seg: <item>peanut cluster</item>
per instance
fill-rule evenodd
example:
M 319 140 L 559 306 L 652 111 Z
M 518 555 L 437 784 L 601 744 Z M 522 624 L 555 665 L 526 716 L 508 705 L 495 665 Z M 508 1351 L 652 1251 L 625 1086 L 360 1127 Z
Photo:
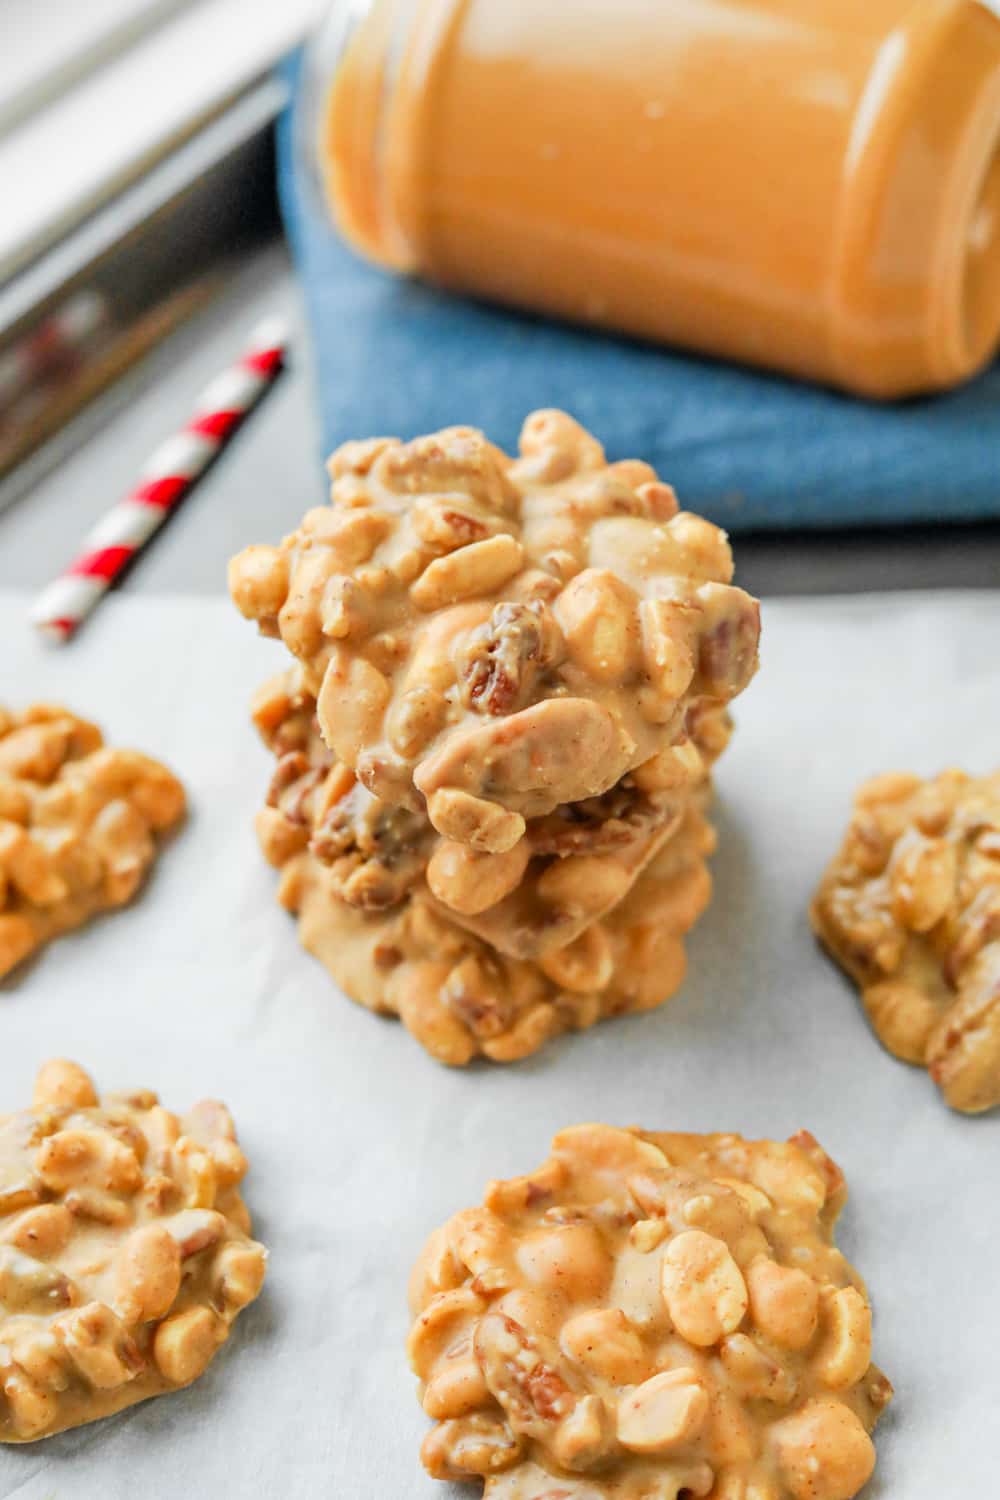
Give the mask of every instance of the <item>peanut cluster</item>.
M 105 747 L 99 728 L 59 707 L 39 703 L 16 716 L 0 707 L 0 978 L 52 937 L 82 924 L 97 912 L 127 903 L 142 882 L 155 858 L 157 838 L 181 819 L 185 806 L 184 788 L 164 766 L 140 753 Z
M 1000 1105 L 1000 773 L 978 779 L 952 769 L 929 781 L 898 772 L 880 776 L 860 787 L 843 845 L 826 872 L 812 906 L 813 927 L 831 954 L 860 986 L 865 1009 L 881 1041 L 896 1057 L 927 1067 L 949 1105 L 960 1111 L 978 1112 Z
M 443 837 L 482 853 L 507 854 L 525 837 L 526 821 L 601 794 L 689 734 L 691 717 L 735 698 L 756 670 L 759 614 L 756 602 L 731 585 L 732 559 L 724 533 L 697 516 L 678 512 L 674 493 L 638 460 L 608 465 L 599 443 L 562 412 L 537 412 L 524 423 L 518 460 L 512 460 L 471 429 L 455 428 L 406 444 L 386 439 L 346 444 L 331 459 L 333 505 L 313 510 L 279 547 L 250 547 L 231 563 L 230 584 L 235 603 L 268 634 L 279 635 L 303 666 L 305 686 L 315 696 L 324 741 L 379 801 L 423 811 Z
M 256 827 L 264 856 L 282 871 L 278 900 L 298 915 L 301 940 L 353 999 L 375 1011 L 399 1015 L 419 1041 L 441 1062 L 461 1065 L 480 1054 L 499 1062 L 522 1058 L 562 1031 L 586 1028 L 601 1018 L 658 1005 L 680 985 L 686 967 L 682 938 L 709 901 L 711 883 L 704 861 L 715 839 L 700 810 L 707 794 L 705 759 L 724 745 L 729 726 L 709 716 L 700 727 L 705 756 L 690 742 L 670 755 L 671 788 L 623 786 L 619 794 L 529 823 L 514 889 L 504 878 L 509 855 L 478 854 L 437 836 L 426 817 L 378 802 L 332 757 L 319 734 L 314 701 L 295 672 L 266 684 L 255 699 L 254 719 L 279 762 Z M 660 757 L 660 782 L 669 781 L 666 755 Z M 331 848 L 330 827 L 339 831 Z
M 484 1479 L 488 1500 L 589 1500 L 851 1500 L 871 1474 L 876 1456 L 869 1434 L 893 1391 L 871 1360 L 871 1312 L 862 1281 L 832 1243 L 832 1227 L 846 1197 L 842 1174 L 805 1131 L 786 1145 L 727 1136 L 651 1134 L 586 1124 L 557 1135 L 549 1161 L 529 1176 L 489 1185 L 482 1208 L 461 1212 L 432 1235 L 412 1274 L 409 1352 L 425 1411 L 435 1424 L 422 1446 L 422 1461 L 433 1477 L 448 1480 Z
M 257 1296 L 264 1278 L 266 1251 L 249 1238 L 250 1220 L 238 1188 L 248 1167 L 224 1104 L 205 1100 L 181 1118 L 163 1108 L 150 1090 L 98 1098 L 88 1074 L 73 1063 L 57 1059 L 41 1067 L 31 1109 L 0 1117 L 0 1441 L 23 1443 L 100 1417 L 197 1379 L 227 1337 L 237 1313 Z

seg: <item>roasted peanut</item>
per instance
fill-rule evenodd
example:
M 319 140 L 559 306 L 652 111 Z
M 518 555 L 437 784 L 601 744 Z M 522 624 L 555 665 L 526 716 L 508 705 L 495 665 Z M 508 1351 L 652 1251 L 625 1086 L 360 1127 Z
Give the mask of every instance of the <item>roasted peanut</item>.
M 456 1421 L 446 1421 L 429 1433 L 421 1449 L 421 1461 L 433 1478 L 465 1480 L 472 1475 L 487 1475 L 503 1472 L 517 1462 L 524 1448 L 523 1440 L 511 1433 L 505 1422 L 478 1413 Z
M 59 1253 L 66 1245 L 74 1228 L 73 1217 L 62 1204 L 44 1204 L 26 1210 L 12 1223 L 5 1226 L 0 1237 L 35 1258 L 44 1260 Z
M 285 601 L 289 585 L 288 559 L 278 548 L 263 546 L 250 546 L 230 562 L 228 579 L 230 593 L 236 606 L 246 618 L 262 621 L 274 620 Z
M 617 1433 L 619 1441 L 631 1451 L 642 1454 L 668 1453 L 693 1440 L 701 1430 L 709 1413 L 709 1397 L 695 1370 L 687 1367 L 660 1373 L 650 1378 L 630 1393 L 619 1405 Z
M 91 1079 L 78 1065 L 65 1059 L 53 1059 L 42 1066 L 36 1078 L 33 1100 L 33 1108 L 38 1111 L 48 1108 L 62 1109 L 91 1107 L 97 1105 L 97 1096 Z
M 620 1386 L 640 1384 L 650 1372 L 650 1358 L 638 1333 L 620 1308 L 596 1308 L 579 1314 L 566 1323 L 561 1334 L 561 1347 L 569 1358 L 598 1377 Z
M 8 1404 L 17 1436 L 22 1439 L 34 1438 L 51 1426 L 57 1405 L 54 1395 L 38 1386 L 29 1376 L 15 1370 L 4 1378 L 0 1389 Z
M 794 1500 L 851 1500 L 871 1475 L 876 1460 L 873 1444 L 853 1411 L 841 1402 L 817 1399 L 808 1402 L 796 1413 L 775 1424 L 771 1431 L 771 1437 L 782 1477 Z
M 134 1231 L 125 1242 L 119 1253 L 115 1274 L 115 1305 L 126 1324 L 132 1324 L 161 1318 L 167 1313 L 177 1297 L 181 1279 L 181 1254 L 176 1241 L 165 1227 L 158 1224 L 150 1224 Z
M 726 533 L 703 518 L 690 512 L 680 512 L 669 519 L 667 528 L 673 540 L 679 543 L 687 556 L 692 576 L 727 584 L 731 583 L 734 569 L 732 553 Z
M 383 674 L 362 658 L 348 656 L 339 647 L 331 653 L 317 702 L 318 713 L 326 735 L 339 758 L 349 765 L 355 765 L 361 749 L 381 722 L 390 697 L 390 686 Z
M 394 750 L 406 759 L 413 759 L 432 740 L 443 726 L 448 710 L 446 699 L 438 689 L 427 684 L 409 688 L 399 700 L 390 707 L 387 720 L 387 736 Z
M 569 945 L 542 956 L 539 962 L 544 973 L 556 984 L 574 993 L 587 993 L 603 989 L 610 981 L 613 971 L 613 957 L 607 936 L 600 924 L 594 923 Z
M 654 793 L 696 784 L 705 776 L 705 765 L 701 754 L 696 746 L 689 740 L 660 752 L 635 770 L 632 774 L 634 782 L 643 792 Z
M 853 1286 L 836 1290 L 828 1289 L 822 1301 L 824 1336 L 816 1358 L 820 1378 L 827 1387 L 840 1390 L 858 1384 L 871 1364 L 871 1312 L 863 1295 Z
M 784 1348 L 799 1350 L 809 1344 L 816 1330 L 818 1318 L 819 1292 L 815 1281 L 804 1271 L 783 1266 L 768 1258 L 762 1256 L 749 1266 L 746 1277 L 751 1319 L 762 1332 Z
M 111 1192 L 131 1193 L 137 1189 L 141 1180 L 141 1171 L 135 1152 L 104 1131 L 76 1129 L 59 1131 L 44 1140 L 35 1157 L 35 1169 L 39 1178 L 47 1188 L 58 1193 L 81 1187 L 90 1187 Z
M 438 900 L 457 912 L 474 915 L 494 907 L 521 883 L 530 855 L 529 847 L 523 840 L 503 853 L 479 853 L 467 844 L 447 840 L 438 845 L 428 865 L 426 874 L 429 887 Z
M 1000 1105 L 1000 942 L 993 942 L 982 950 L 974 961 L 963 971 L 958 998 L 943 1014 L 927 1040 L 926 1059 L 932 1077 L 951 1106 L 966 1112 L 979 1112 Z
M 56 1269 L 9 1245 L 0 1245 L 0 1305 L 10 1312 L 19 1311 L 42 1313 L 73 1305 L 79 1301 L 78 1290 L 72 1280 Z
M 749 1397 L 787 1405 L 797 1393 L 797 1381 L 792 1373 L 757 1345 L 745 1333 L 735 1333 L 723 1339 L 720 1348 L 720 1359 L 735 1389 Z
M 469 1061 L 475 1052 L 475 1042 L 470 1032 L 449 1010 L 440 998 L 440 992 L 451 971 L 451 965 L 446 962 L 428 963 L 410 965 L 393 989 L 393 1001 L 405 1026 L 432 1054 L 444 1063 L 459 1066 Z
M 594 1226 L 586 1224 L 572 1224 L 541 1230 L 524 1239 L 518 1257 L 518 1264 L 529 1285 L 541 1285 L 560 1292 L 574 1300 L 599 1300 L 609 1281 L 612 1267 L 599 1232 Z
M 667 599 L 644 601 L 640 608 L 644 664 L 649 686 L 648 694 L 643 700 L 647 716 L 658 722 L 667 722 L 678 701 L 687 690 L 693 678 L 696 664 L 692 643 L 693 625 L 693 612 L 690 606 L 682 601 Z
M 672 1321 L 684 1338 L 698 1347 L 710 1346 L 738 1327 L 747 1311 L 748 1293 L 742 1274 L 724 1242 L 700 1230 L 688 1230 L 676 1236 L 668 1246 L 662 1262 L 661 1281 L 664 1298 Z
M 619 681 L 630 677 L 637 661 L 639 644 L 637 612 L 639 601 L 635 591 L 608 570 L 588 569 L 573 578 L 559 596 L 554 608 L 555 617 L 561 627 L 570 658 L 574 664 L 598 681 Z
M 433 561 L 411 587 L 410 594 L 417 608 L 425 612 L 437 610 L 471 597 L 492 592 L 500 587 L 520 569 L 524 554 L 520 543 L 511 535 L 502 533 L 487 539 L 471 543 Z
M 537 886 L 538 898 L 547 904 L 571 911 L 578 910 L 585 913 L 602 911 L 618 903 L 625 895 L 631 883 L 629 871 L 620 864 L 611 859 L 585 855 L 578 855 L 555 861 L 540 877 Z
M 916 932 L 926 932 L 944 916 L 952 903 L 957 875 L 957 854 L 954 846 L 941 839 L 929 839 L 915 830 L 903 836 L 896 845 L 890 865 L 890 881 L 893 897 L 893 910 L 898 922 Z
M 908 1062 L 923 1063 L 926 1057 L 928 1041 L 939 1018 L 939 1008 L 930 997 L 915 985 L 904 980 L 889 979 L 865 988 L 862 997 L 865 1009 L 879 1038 L 890 1052 Z
M 519 814 L 506 811 L 498 805 L 460 790 L 444 789 L 433 793 L 428 802 L 428 813 L 435 828 L 446 838 L 469 844 L 474 850 L 494 854 L 504 854 L 511 850 L 524 835 L 525 821 Z
M 216 1297 L 224 1310 L 240 1310 L 256 1298 L 262 1287 L 266 1271 L 266 1253 L 260 1245 L 231 1242 L 221 1249 L 215 1260 Z
M 111 1309 L 101 1302 L 92 1302 L 76 1310 L 61 1315 L 51 1324 L 54 1334 L 83 1379 L 97 1390 L 113 1389 L 136 1378 L 143 1368 L 144 1361 L 134 1341 Z
M 157 1328 L 153 1342 L 153 1355 L 158 1368 L 165 1378 L 175 1385 L 188 1384 L 202 1374 L 226 1335 L 225 1324 L 207 1307 L 195 1307 L 167 1318 Z

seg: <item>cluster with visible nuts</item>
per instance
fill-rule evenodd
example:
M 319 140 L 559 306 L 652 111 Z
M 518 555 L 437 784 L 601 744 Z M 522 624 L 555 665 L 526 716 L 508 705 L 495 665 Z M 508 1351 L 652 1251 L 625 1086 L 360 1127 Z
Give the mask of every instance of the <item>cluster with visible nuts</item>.
M 704 716 L 699 729 L 704 752 L 689 740 L 593 802 L 575 804 L 528 823 L 526 836 L 507 854 L 481 853 L 437 835 L 425 816 L 377 801 L 328 751 L 319 733 L 314 701 L 294 671 L 266 684 L 255 697 L 254 722 L 278 759 L 265 808 L 257 815 L 257 834 L 266 858 L 282 871 L 278 900 L 299 915 L 300 939 L 353 998 L 374 1011 L 396 1014 L 431 1053 L 444 1063 L 463 1064 L 480 1054 L 500 1062 L 524 1057 L 557 1033 L 589 1026 L 601 1018 L 659 1004 L 679 986 L 686 967 L 682 938 L 706 906 L 712 888 L 704 859 L 715 843 L 701 810 L 708 793 L 706 763 L 724 744 L 729 726 Z
M 931 780 L 894 772 L 871 780 L 857 791 L 853 815 L 841 848 L 826 872 L 812 905 L 813 927 L 830 953 L 860 986 L 865 1009 L 880 1040 L 896 1057 L 927 1067 L 949 1105 L 960 1111 L 978 1112 L 1000 1105 L 1000 772 L 979 779 L 952 769 Z
M 455 428 L 405 444 L 383 439 L 344 445 L 331 459 L 333 506 L 314 509 L 279 547 L 250 547 L 231 563 L 230 592 L 242 612 L 285 643 L 300 662 L 327 746 L 379 801 L 424 811 L 442 837 L 484 854 L 508 855 L 526 834 L 526 821 L 602 793 L 690 735 L 692 719 L 735 698 L 756 671 L 759 616 L 757 603 L 731 584 L 733 561 L 724 532 L 692 514 L 678 512 L 674 493 L 638 460 L 609 465 L 597 440 L 560 412 L 537 412 L 524 423 L 518 459 L 512 460 L 471 429 Z
M 266 1250 L 249 1238 L 250 1219 L 238 1188 L 248 1167 L 224 1104 L 204 1100 L 181 1118 L 162 1107 L 149 1089 L 98 1098 L 88 1074 L 70 1061 L 45 1063 L 37 1076 L 32 1109 L 0 1117 L 0 1442 L 26 1442 L 101 1417 L 155 1395 L 187 1385 L 201 1375 L 228 1334 L 236 1315 L 258 1295 L 265 1275 Z
M 167 768 L 139 752 L 113 749 L 104 744 L 99 728 L 62 708 L 40 703 L 17 715 L 0 708 L 0 977 L 6 974 L 52 937 L 80 925 L 100 911 L 125 904 L 147 875 L 156 853 L 157 839 L 180 820 L 186 807 L 183 787 Z
M 678 512 L 675 495 L 640 461 L 608 464 L 598 441 L 561 412 L 537 412 L 524 423 L 518 459 L 509 458 L 471 429 L 455 428 L 405 444 L 391 439 L 346 444 L 331 458 L 332 505 L 311 511 L 279 547 L 250 547 L 231 564 L 231 593 L 242 612 L 286 644 L 298 663 L 256 695 L 254 721 L 278 762 L 256 829 L 266 858 L 283 872 L 278 899 L 298 915 L 301 939 L 355 999 L 375 1010 L 397 1013 L 432 1053 L 446 1062 L 522 1057 L 554 1034 L 666 999 L 684 975 L 683 936 L 709 900 L 710 884 L 704 860 L 715 838 L 704 818 L 709 768 L 730 737 L 728 705 L 756 671 L 759 613 L 756 602 L 731 585 L 733 563 L 725 534 L 697 516 Z
M 462 1212 L 432 1235 L 412 1274 L 409 1352 L 425 1411 L 435 1424 L 422 1446 L 422 1462 L 433 1477 L 448 1480 L 484 1479 L 488 1500 L 589 1500 L 850 1500 L 870 1477 L 876 1456 L 869 1434 L 893 1390 L 871 1359 L 871 1311 L 863 1283 L 832 1242 L 832 1228 L 846 1196 L 841 1172 L 805 1131 L 785 1145 L 726 1136 L 651 1134 L 586 1124 L 557 1135 L 549 1161 L 528 1177 L 490 1184 L 482 1207 Z

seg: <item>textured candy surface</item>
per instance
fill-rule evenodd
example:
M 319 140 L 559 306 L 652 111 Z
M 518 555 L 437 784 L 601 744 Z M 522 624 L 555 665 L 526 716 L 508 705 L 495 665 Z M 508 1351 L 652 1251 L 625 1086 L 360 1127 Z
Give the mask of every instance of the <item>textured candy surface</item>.
M 600 796 L 658 753 L 688 737 L 693 716 L 731 701 L 756 671 L 759 616 L 757 603 L 731 584 L 733 565 L 726 535 L 700 517 L 678 512 L 674 494 L 639 460 L 608 465 L 599 443 L 562 412 L 537 412 L 525 422 L 519 459 L 512 460 L 471 429 L 455 428 L 405 444 L 387 438 L 345 445 L 331 459 L 333 506 L 311 511 L 279 547 L 251 547 L 234 559 L 229 576 L 234 601 L 266 634 L 279 635 L 302 664 L 326 744 L 379 800 L 426 810 L 438 833 L 482 852 L 505 854 L 524 837 L 525 820 L 545 816 L 562 805 Z
M 963 1112 L 980 1112 L 1000 1105 L 1000 772 L 979 779 L 952 769 L 929 781 L 904 773 L 888 773 L 860 787 L 844 842 L 826 872 L 812 905 L 813 927 L 830 953 L 860 986 L 864 1007 L 881 1042 L 898 1058 L 927 1067 L 949 1105 Z
M 165 766 L 138 752 L 107 747 L 98 727 L 61 707 L 39 703 L 16 715 L 0 707 L 0 978 L 53 937 L 79 926 L 99 912 L 126 904 L 142 884 L 155 858 L 159 839 L 185 815 L 185 794 L 180 782 Z
M 92 1420 L 196 1380 L 227 1338 L 236 1315 L 257 1296 L 264 1278 L 267 1252 L 249 1237 L 250 1219 L 238 1189 L 248 1168 L 225 1105 L 206 1099 L 181 1117 L 164 1109 L 149 1089 L 98 1097 L 90 1077 L 76 1064 L 58 1058 L 43 1065 L 37 1077 L 32 1108 L 0 1117 L 0 1442 L 27 1442 Z
M 421 1452 L 426 1469 L 440 1480 L 483 1479 L 488 1500 L 850 1500 L 868 1480 L 876 1459 L 869 1434 L 893 1390 L 871 1359 L 871 1313 L 863 1282 L 832 1243 L 832 1227 L 847 1195 L 840 1171 L 806 1131 L 784 1144 L 723 1135 L 654 1134 L 593 1124 L 561 1131 L 545 1164 L 526 1177 L 489 1184 L 482 1207 L 462 1211 L 432 1235 L 411 1276 L 412 1325 L 408 1348 L 425 1412 L 434 1421 Z

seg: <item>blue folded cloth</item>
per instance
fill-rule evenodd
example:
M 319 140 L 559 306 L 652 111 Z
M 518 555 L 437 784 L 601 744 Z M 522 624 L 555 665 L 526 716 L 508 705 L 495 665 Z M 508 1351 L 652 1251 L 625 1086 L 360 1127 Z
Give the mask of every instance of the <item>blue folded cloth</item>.
M 847 526 L 1000 516 L 1000 365 L 955 393 L 886 408 L 742 368 L 595 333 L 456 297 L 370 267 L 337 241 L 296 150 L 299 90 L 279 125 L 279 186 L 288 235 L 299 267 L 314 338 L 325 452 L 347 438 L 380 434 L 409 437 L 457 422 L 482 428 L 500 446 L 512 451 L 524 415 L 538 407 L 563 407 L 600 437 L 612 459 L 641 456 L 675 487 L 682 502 L 731 530 Z

